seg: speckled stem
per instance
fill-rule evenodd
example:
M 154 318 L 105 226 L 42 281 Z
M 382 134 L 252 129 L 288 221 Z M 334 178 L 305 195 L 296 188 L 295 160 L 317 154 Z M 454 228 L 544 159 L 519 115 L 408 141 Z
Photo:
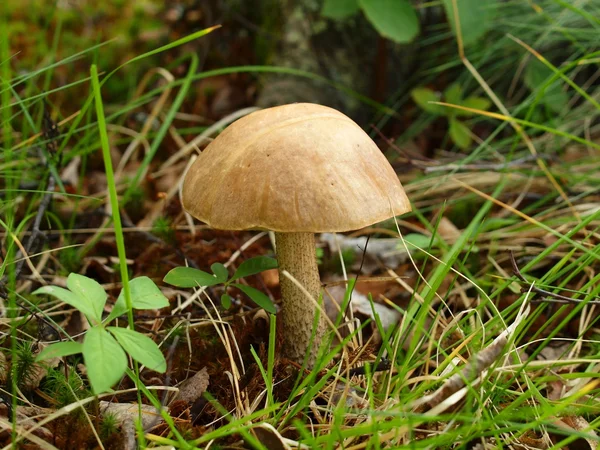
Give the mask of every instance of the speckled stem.
M 314 340 L 312 346 L 310 343 L 314 319 L 317 309 L 315 305 L 297 285 L 281 272 L 286 269 L 310 294 L 318 302 L 321 286 L 316 258 L 315 238 L 313 233 L 275 233 L 282 299 L 282 315 L 284 343 L 284 356 L 298 363 L 302 363 L 309 347 L 308 367 L 312 368 L 316 358 L 318 349 L 326 330 L 325 322 L 321 313 Z

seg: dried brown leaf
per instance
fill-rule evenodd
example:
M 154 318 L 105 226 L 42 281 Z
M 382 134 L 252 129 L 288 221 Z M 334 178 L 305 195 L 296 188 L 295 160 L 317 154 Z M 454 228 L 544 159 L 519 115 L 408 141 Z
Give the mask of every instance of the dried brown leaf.
M 569 449 L 574 450 L 596 450 L 598 446 L 599 437 L 586 420 L 580 416 L 568 416 L 555 420 L 554 423 L 557 427 L 561 428 L 567 431 L 575 431 L 586 434 L 588 437 L 581 437 L 569 444 Z
M 121 429 L 123 440 L 123 446 L 124 450 L 133 450 L 137 448 L 136 439 L 135 423 L 140 417 L 140 407 L 141 411 L 142 428 L 146 430 L 151 428 L 162 421 L 159 411 L 150 405 L 141 405 L 130 403 L 112 403 L 105 401 L 100 401 L 99 405 L 102 416 L 110 415 L 114 416 Z
M 461 234 L 460 230 L 446 217 L 442 217 L 439 222 L 437 229 L 437 234 L 443 239 L 447 242 L 452 243 L 456 241 Z
M 184 400 L 191 404 L 201 397 L 208 387 L 209 385 L 210 379 L 206 366 L 193 376 L 180 384 L 178 395 L 174 398 L 177 400 Z

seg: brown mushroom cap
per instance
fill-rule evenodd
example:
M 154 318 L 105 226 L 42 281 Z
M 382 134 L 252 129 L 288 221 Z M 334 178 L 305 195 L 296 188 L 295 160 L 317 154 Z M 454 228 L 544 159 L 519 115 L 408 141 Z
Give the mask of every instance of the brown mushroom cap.
M 258 111 L 236 121 L 207 146 L 188 171 L 183 186 L 183 206 L 190 214 L 217 229 L 237 230 L 248 229 L 266 229 L 282 232 L 326 232 L 355 230 L 403 213 L 410 211 L 410 204 L 396 174 L 383 154 L 366 133 L 350 118 L 331 108 L 314 104 L 298 103 Z

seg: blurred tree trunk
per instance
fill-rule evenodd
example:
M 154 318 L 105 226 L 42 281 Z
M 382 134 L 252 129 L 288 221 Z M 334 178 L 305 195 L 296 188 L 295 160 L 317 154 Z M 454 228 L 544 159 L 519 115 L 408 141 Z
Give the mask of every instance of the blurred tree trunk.
M 281 10 L 281 19 L 278 42 L 270 63 L 274 65 L 298 69 L 322 76 L 333 82 L 341 84 L 361 93 L 369 93 L 375 67 L 373 50 L 377 45 L 378 35 L 360 15 L 343 22 L 328 21 L 320 15 L 322 1 L 312 0 L 286 0 L 279 3 Z M 323 104 L 347 111 L 357 110 L 359 106 L 355 99 L 324 83 L 303 77 L 272 74 L 264 78 L 261 92 L 258 99 L 259 106 L 268 106 L 296 102 L 310 102 Z
M 391 92 L 399 87 L 410 69 L 408 62 L 414 58 L 415 45 L 398 46 L 380 37 L 361 12 L 343 21 L 328 20 L 321 16 L 322 0 L 284 0 L 271 3 L 278 10 L 262 11 L 263 14 L 278 14 L 277 26 L 272 35 L 276 42 L 267 64 L 306 71 L 325 78 L 378 101 L 384 101 Z M 358 118 L 366 111 L 363 104 L 354 97 L 323 82 L 303 77 L 278 74 L 264 75 L 257 105 L 265 107 L 295 102 L 311 102 L 332 106 Z

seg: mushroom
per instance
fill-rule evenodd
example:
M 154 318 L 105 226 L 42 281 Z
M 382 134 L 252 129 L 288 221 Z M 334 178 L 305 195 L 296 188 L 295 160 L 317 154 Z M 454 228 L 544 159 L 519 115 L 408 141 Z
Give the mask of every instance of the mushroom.
M 411 210 L 409 201 L 391 165 L 370 137 L 351 119 L 334 109 L 316 104 L 298 103 L 260 110 L 236 121 L 211 142 L 192 165 L 185 177 L 182 193 L 183 206 L 191 215 L 217 229 L 234 230 L 265 229 L 274 231 L 282 297 L 283 352 L 285 357 L 299 363 L 305 358 L 313 335 L 315 344 L 310 349 L 307 362 L 310 368 L 314 365 L 318 349 L 327 328 L 322 313 L 313 333 L 313 327 L 321 286 L 316 258 L 315 233 L 356 230 Z

